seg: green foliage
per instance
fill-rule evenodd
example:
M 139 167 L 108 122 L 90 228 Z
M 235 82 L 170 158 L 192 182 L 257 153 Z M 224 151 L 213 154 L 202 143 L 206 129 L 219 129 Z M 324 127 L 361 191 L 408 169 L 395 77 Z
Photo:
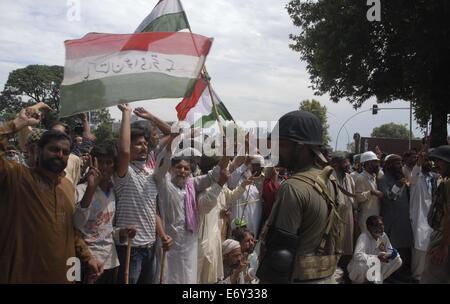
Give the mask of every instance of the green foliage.
M 4 89 L 0 94 L 0 119 L 9 119 L 23 108 L 33 105 L 39 102 L 43 102 L 49 105 L 53 109 L 53 113 L 49 113 L 44 117 L 40 127 L 48 128 L 52 123 L 59 118 L 58 115 L 60 107 L 60 88 L 63 78 L 63 66 L 30 65 L 24 68 L 18 69 L 11 72 L 5 85 Z M 73 128 L 77 119 L 74 117 L 63 120 Z
M 388 123 L 389 124 L 384 124 L 378 127 L 374 128 L 371 135 L 372 137 L 385 138 L 407 139 L 409 139 L 409 134 L 410 134 L 408 126 L 406 124 L 402 124 Z
M 412 102 L 418 122 L 425 125 L 432 113 L 432 146 L 446 142 L 447 132 L 447 115 L 450 111 L 450 76 L 448 72 L 450 65 L 450 17 L 450 7 L 447 1 L 442 0 L 430 1 L 421 0 L 415 1 L 402 0 L 394 1 L 381 1 L 381 22 L 369 22 L 366 15 L 369 7 L 364 0 L 292 0 L 285 6 L 294 24 L 300 28 L 300 32 L 289 37 L 294 41 L 290 46 L 293 50 L 299 52 L 302 60 L 306 62 L 313 89 L 319 95 L 328 94 L 335 103 L 345 99 L 358 109 L 368 98 L 376 97 L 378 102 L 387 103 L 399 99 Z
M 95 111 L 91 112 L 91 117 L 92 123 L 96 124 L 97 126 L 93 131 L 94 134 L 97 138 L 97 143 L 101 143 L 105 141 L 113 138 L 112 125 L 113 121 L 107 108 Z
M 5 85 L 5 89 L 9 94 L 9 98 L 15 98 L 20 101 L 23 96 L 30 98 L 34 102 L 45 102 L 58 113 L 60 106 L 60 88 L 63 78 L 63 72 L 64 70 L 62 66 L 30 65 L 25 68 L 15 70 L 11 72 Z
M 328 144 L 331 139 L 330 140 L 329 131 L 329 126 L 327 122 L 327 110 L 326 106 L 322 106 L 320 102 L 314 99 L 310 99 L 312 100 L 303 100 L 299 106 L 299 110 L 310 112 L 316 115 L 320 120 L 322 124 L 323 128 L 323 132 L 324 144 Z

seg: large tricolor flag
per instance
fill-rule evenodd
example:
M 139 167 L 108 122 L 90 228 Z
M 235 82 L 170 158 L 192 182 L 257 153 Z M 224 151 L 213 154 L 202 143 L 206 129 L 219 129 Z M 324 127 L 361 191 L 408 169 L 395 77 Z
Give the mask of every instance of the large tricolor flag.
M 234 120 L 216 93 L 211 88 L 212 96 L 211 99 L 210 91 L 204 78 L 200 78 L 197 83 L 191 97 L 185 97 L 176 107 L 178 119 L 188 123 L 192 126 L 199 127 L 211 126 L 212 123 L 218 119 L 222 122 Z M 213 108 L 212 101 L 215 103 L 215 109 Z
M 145 18 L 135 31 L 136 33 L 143 32 L 176 32 L 181 30 L 190 28 L 188 21 L 180 0 L 160 0 L 149 15 Z
M 212 88 L 214 102 L 216 107 L 218 118 L 212 105 L 212 101 L 207 83 L 201 76 L 192 95 L 193 96 L 184 98 L 176 107 L 178 118 L 180 121 L 184 121 L 193 125 L 205 127 L 206 124 L 215 120 L 225 120 L 223 121 L 233 120 L 231 115 Z M 180 0 L 160 0 L 149 15 L 137 28 L 135 32 L 158 31 L 165 31 L 176 32 L 185 29 L 190 29 L 186 14 Z M 196 119 L 196 117 L 201 117 L 201 119 Z
M 111 34 L 91 33 L 80 39 L 65 41 L 66 59 L 64 74 L 64 78 L 61 88 L 61 116 L 68 116 L 86 111 L 109 107 L 126 102 L 162 98 L 181 98 L 191 95 L 212 43 L 212 39 L 194 34 L 182 32 L 173 33 L 165 32 L 147 32 L 135 34 Z

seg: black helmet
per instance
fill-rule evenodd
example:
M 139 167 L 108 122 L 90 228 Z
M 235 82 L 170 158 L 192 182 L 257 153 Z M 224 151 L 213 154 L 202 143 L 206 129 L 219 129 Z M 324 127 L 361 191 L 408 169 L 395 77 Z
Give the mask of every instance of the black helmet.
M 323 145 L 323 130 L 322 125 L 318 117 L 313 114 L 309 112 L 303 111 L 293 111 L 286 114 L 279 119 L 279 138 L 292 141 L 303 144 L 313 145 L 318 146 Z
M 431 150 L 430 151 L 429 155 L 430 159 L 439 159 L 444 161 L 448 163 L 450 163 L 450 145 L 443 145 L 441 146 L 440 146 Z

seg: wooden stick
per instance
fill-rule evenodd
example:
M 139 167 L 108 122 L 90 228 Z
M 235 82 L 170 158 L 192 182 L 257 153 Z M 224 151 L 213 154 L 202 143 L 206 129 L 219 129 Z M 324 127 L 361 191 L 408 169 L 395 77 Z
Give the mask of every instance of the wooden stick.
M 129 269 L 131 253 L 131 238 L 128 238 L 127 250 L 127 254 L 125 262 L 125 268 L 124 272 L 125 280 L 125 284 L 129 284 Z
M 165 264 L 166 256 L 166 252 L 167 251 L 163 250 L 162 261 L 161 261 L 160 278 L 160 284 L 164 283 L 163 282 L 163 277 Z
M 242 219 L 243 221 L 245 211 L 248 204 L 249 203 L 248 200 L 250 188 L 251 185 L 246 186 L 248 187 L 247 193 L 245 201 L 245 203 L 242 213 L 240 220 L 240 224 L 242 224 Z

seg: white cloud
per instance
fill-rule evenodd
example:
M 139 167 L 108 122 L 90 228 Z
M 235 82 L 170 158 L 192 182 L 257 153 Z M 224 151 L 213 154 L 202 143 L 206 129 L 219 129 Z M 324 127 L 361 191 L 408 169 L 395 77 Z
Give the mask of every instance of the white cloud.
M 289 34 L 298 31 L 293 25 L 284 7 L 287 1 L 261 0 L 198 0 L 192 1 L 184 0 L 183 4 L 194 32 L 215 38 L 214 43 L 207 61 L 207 65 L 214 87 L 236 120 L 275 120 L 288 111 L 296 110 L 301 100 L 315 98 L 319 100 L 329 108 L 330 135 L 334 138 L 343 122 L 355 112 L 347 102 L 333 104 L 326 96 L 316 97 L 310 87 L 309 77 L 304 63 L 299 61 L 299 54 L 289 49 Z M 0 21 L 0 88 L 6 82 L 9 72 L 17 68 L 32 64 L 64 64 L 64 40 L 79 38 L 90 32 L 131 33 L 147 15 L 158 1 L 147 0 L 81 0 L 81 21 L 71 21 L 67 19 L 68 1 L 40 0 L 0 1 L 0 10 L 5 13 Z M 370 134 L 372 128 L 388 122 L 409 123 L 409 111 L 383 111 L 375 117 L 369 113 L 360 115 L 347 124 L 350 140 L 356 130 L 364 136 Z M 133 106 L 145 106 L 163 119 L 176 120 L 175 106 L 179 100 L 158 100 L 133 103 Z M 339 148 L 344 148 L 348 137 L 344 131 L 339 138 Z M 113 108 L 112 113 L 115 118 L 119 118 L 121 113 Z M 388 106 L 408 106 L 403 101 Z M 369 102 L 363 108 L 368 108 L 373 104 Z

